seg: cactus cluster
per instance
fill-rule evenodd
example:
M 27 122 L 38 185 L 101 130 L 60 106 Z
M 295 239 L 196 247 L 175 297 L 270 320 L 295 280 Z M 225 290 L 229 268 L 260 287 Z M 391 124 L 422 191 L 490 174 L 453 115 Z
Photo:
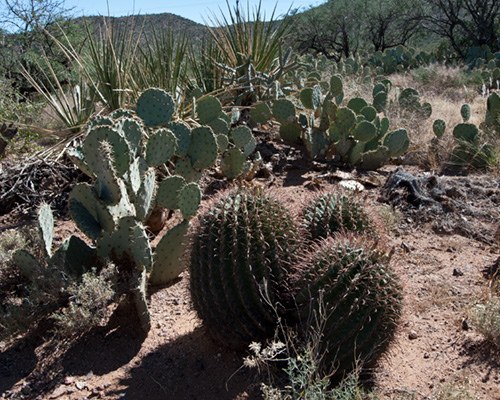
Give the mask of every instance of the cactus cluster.
M 302 222 L 295 220 L 283 205 L 263 194 L 239 190 L 220 194 L 201 216 L 201 222 L 195 234 L 190 269 L 192 298 L 195 308 L 211 335 L 222 344 L 235 349 L 245 349 L 253 341 L 262 341 L 273 337 L 279 322 L 285 323 L 301 337 L 307 337 L 307 327 L 315 327 L 314 322 L 325 318 L 320 346 L 325 355 L 323 368 L 329 371 L 336 369 L 339 374 L 350 372 L 359 357 L 368 362 L 374 360 L 394 333 L 401 306 L 401 291 L 391 271 L 390 256 L 376 247 L 371 239 L 355 239 L 349 235 L 328 235 L 339 228 L 350 229 L 362 237 L 373 232 L 373 225 L 360 204 L 349 196 L 342 197 L 320 194 L 308 205 Z M 319 242 L 308 238 L 328 237 Z M 311 230 L 310 234 L 301 233 L 305 227 Z
M 377 113 L 386 111 L 391 83 L 388 79 L 380 79 L 374 87 L 374 100 L 372 105 L 362 98 L 353 98 L 349 100 L 346 107 L 342 106 L 344 95 L 342 78 L 337 75 L 333 75 L 328 83 L 318 81 L 317 77 L 310 78 L 316 85 L 302 89 L 298 97 L 296 106 L 293 101 L 285 98 L 273 101 L 270 114 L 267 106 L 259 106 L 253 113 L 261 123 L 271 116 L 280 124 L 279 132 L 282 139 L 288 142 L 294 142 L 301 139 L 306 143 L 309 154 L 313 158 L 323 159 L 331 155 L 337 156 L 342 161 L 351 165 L 359 165 L 365 169 L 377 169 L 392 157 L 396 157 L 404 153 L 409 145 L 409 139 L 406 130 L 400 129 L 388 133 L 389 121 L 386 117 L 380 117 Z M 327 92 L 323 97 L 322 87 L 326 88 Z
M 148 275 L 150 284 L 167 284 L 183 270 L 182 255 L 186 246 L 189 221 L 196 213 L 201 201 L 201 190 L 195 182 L 204 169 L 214 165 L 219 155 L 219 142 L 210 125 L 199 126 L 193 129 L 183 122 L 171 120 L 175 112 L 174 103 L 170 95 L 161 89 L 149 89 L 139 96 L 136 109 L 137 117 L 130 111 L 120 110 L 105 119 L 101 118 L 89 124 L 86 138 L 81 145 L 70 150 L 69 154 L 77 166 L 92 178 L 92 184 L 77 184 L 70 193 L 69 210 L 78 228 L 96 243 L 98 258 L 112 260 L 127 273 L 134 291 L 138 310 L 144 329 L 148 330 L 150 325 L 145 290 Z M 167 232 L 160 240 L 154 252 L 146 232 L 148 220 L 155 207 L 179 210 L 183 220 Z M 255 140 L 249 128 L 242 127 L 243 133 L 232 133 L 231 142 L 227 140 L 225 151 L 244 151 L 240 168 L 233 168 L 228 175 L 234 177 L 242 173 L 246 158 L 255 149 Z M 203 122 L 211 122 L 216 119 L 211 116 L 221 112 L 220 104 L 215 98 L 209 97 L 198 108 Z M 167 165 L 173 174 L 157 184 L 156 167 Z
M 424 120 L 430 118 L 432 111 L 432 107 L 430 103 L 426 102 L 422 103 L 420 99 L 420 95 L 418 91 L 412 88 L 405 88 L 399 95 L 399 104 L 402 109 L 406 112 L 414 115 L 420 119 Z
M 497 158 L 497 153 L 494 146 L 488 142 L 491 136 L 496 137 L 500 134 L 500 96 L 494 92 L 487 98 L 487 108 L 484 122 L 478 126 L 470 122 L 471 112 L 470 106 L 467 104 L 462 105 L 460 112 L 463 122 L 456 125 L 453 129 L 452 134 L 456 144 L 451 153 L 450 160 L 453 165 L 472 166 L 476 168 L 488 168 Z M 446 123 L 442 120 L 435 120 L 433 126 L 433 130 L 436 137 L 433 140 L 433 146 L 437 146 L 446 129 Z

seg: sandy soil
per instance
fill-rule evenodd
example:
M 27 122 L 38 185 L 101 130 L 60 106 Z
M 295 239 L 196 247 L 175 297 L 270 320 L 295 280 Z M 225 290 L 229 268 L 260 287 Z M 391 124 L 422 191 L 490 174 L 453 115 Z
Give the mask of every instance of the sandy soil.
M 40 329 L 12 345 L 0 344 L 0 398 L 53 399 L 157 399 L 200 400 L 261 399 L 257 372 L 241 366 L 243 355 L 229 352 L 211 340 L 192 307 L 189 292 L 189 274 L 186 270 L 171 285 L 151 292 L 152 329 L 146 337 L 136 330 L 127 307 L 119 307 L 106 324 L 74 340 L 58 343 L 49 342 L 50 335 Z M 451 177 L 451 185 L 460 186 L 460 181 L 487 182 L 493 186 L 494 193 L 484 194 L 483 208 L 472 216 L 459 209 L 454 215 L 467 220 L 471 229 L 455 229 L 449 224 L 441 230 L 436 227 L 449 220 L 438 214 L 430 213 L 407 204 L 400 204 L 403 216 L 400 224 L 388 232 L 388 241 L 395 249 L 395 266 L 403 285 L 405 297 L 403 315 L 396 337 L 387 354 L 368 378 L 374 389 L 384 396 L 399 399 L 412 392 L 416 399 L 430 398 L 449 384 L 465 387 L 480 399 L 500 399 L 500 356 L 467 321 L 466 310 L 485 290 L 485 271 L 493 265 L 499 256 L 498 243 L 493 239 L 500 209 L 498 177 L 470 174 L 466 177 Z M 298 205 L 318 189 L 328 190 L 337 186 L 343 176 L 297 162 L 265 179 L 255 180 L 253 184 L 269 187 L 285 203 Z M 361 194 L 369 205 L 378 210 L 382 186 L 395 166 L 389 166 L 375 173 L 358 175 L 354 170 L 352 177 L 366 186 Z M 58 222 L 60 236 L 65 237 L 74 229 L 69 222 Z M 476 204 L 479 197 L 466 199 L 474 194 L 464 185 L 464 203 Z M 427 173 L 416 167 L 403 167 L 419 178 Z M 481 229 L 481 235 L 474 235 L 473 229 Z

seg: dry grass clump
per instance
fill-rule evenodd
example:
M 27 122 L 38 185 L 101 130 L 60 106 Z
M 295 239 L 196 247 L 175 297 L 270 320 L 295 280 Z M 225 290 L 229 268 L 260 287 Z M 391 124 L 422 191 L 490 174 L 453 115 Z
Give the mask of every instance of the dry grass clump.
M 468 309 L 468 316 L 471 323 L 485 338 L 489 342 L 500 348 L 500 295 L 494 290 L 489 289 L 479 301 Z

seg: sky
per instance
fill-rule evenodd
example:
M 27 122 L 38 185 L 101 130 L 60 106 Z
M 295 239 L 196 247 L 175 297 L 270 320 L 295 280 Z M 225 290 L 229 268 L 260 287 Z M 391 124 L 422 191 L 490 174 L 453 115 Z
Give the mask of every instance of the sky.
M 220 8 L 223 12 L 227 10 L 226 0 L 141 0 L 137 1 L 133 0 L 87 0 L 66 0 L 66 7 L 74 7 L 74 15 L 77 16 L 84 14 L 88 16 L 93 15 L 108 15 L 108 5 L 109 7 L 109 15 L 114 16 L 120 16 L 136 14 L 154 14 L 167 12 L 184 17 L 199 23 L 210 22 L 209 18 L 214 12 L 217 17 L 221 16 Z M 317 5 L 325 2 L 318 0 L 278 0 L 276 9 L 275 18 L 286 13 L 290 7 L 294 8 L 307 8 L 311 5 Z M 268 1 L 262 0 L 261 5 L 261 9 L 265 14 L 268 20 L 277 1 Z M 257 0 L 248 0 L 251 15 L 259 1 Z M 246 10 L 247 4 L 247 0 L 241 0 L 240 5 Z M 231 7 L 236 4 L 236 0 L 228 0 Z

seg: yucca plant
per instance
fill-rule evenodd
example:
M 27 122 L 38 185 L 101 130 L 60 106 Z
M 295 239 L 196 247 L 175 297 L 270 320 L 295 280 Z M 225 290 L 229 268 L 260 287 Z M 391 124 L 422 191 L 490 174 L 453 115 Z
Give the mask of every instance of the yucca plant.
M 96 82 L 102 100 L 107 107 L 114 110 L 126 107 L 131 94 L 138 98 L 139 89 L 133 77 L 134 66 L 137 62 L 137 51 L 141 38 L 141 30 L 136 28 L 133 17 L 127 27 L 119 29 L 104 17 L 102 31 L 95 34 L 87 23 L 86 30 L 89 48 L 85 58 L 77 54 L 73 54 L 85 67 L 85 75 L 94 82 Z
M 177 35 L 174 33 L 174 29 L 170 26 L 164 27 L 157 29 L 151 25 L 151 36 L 144 34 L 145 43 L 139 47 L 137 56 L 138 61 L 133 63 L 132 71 L 136 84 L 142 89 L 153 87 L 159 87 L 173 94 L 177 105 L 182 100 L 188 79 L 188 54 L 189 42 L 187 34 L 183 32 Z
M 89 121 L 95 110 L 94 106 L 97 99 L 97 94 L 93 87 L 88 85 L 82 76 L 78 76 L 75 82 L 71 82 L 67 85 L 63 85 L 53 68 L 50 61 L 45 54 L 41 57 L 46 68 L 44 68 L 40 63 L 36 63 L 39 71 L 42 75 L 46 84 L 38 80 L 25 69 L 22 70 L 23 75 L 27 80 L 45 100 L 47 104 L 54 114 L 53 116 L 66 127 L 77 132 Z
M 238 1 L 232 9 L 227 0 L 228 16 L 218 17 L 214 15 L 209 19 L 209 33 L 214 45 L 211 49 L 213 53 L 208 55 L 210 60 L 214 60 L 224 75 L 223 79 L 235 82 L 248 74 L 248 80 L 251 81 L 251 75 L 273 75 L 280 66 L 282 42 L 290 28 L 289 20 L 277 21 L 275 17 L 275 8 L 269 20 L 265 22 L 265 15 L 262 11 L 260 1 L 251 16 L 248 3 L 246 15 L 241 9 Z

